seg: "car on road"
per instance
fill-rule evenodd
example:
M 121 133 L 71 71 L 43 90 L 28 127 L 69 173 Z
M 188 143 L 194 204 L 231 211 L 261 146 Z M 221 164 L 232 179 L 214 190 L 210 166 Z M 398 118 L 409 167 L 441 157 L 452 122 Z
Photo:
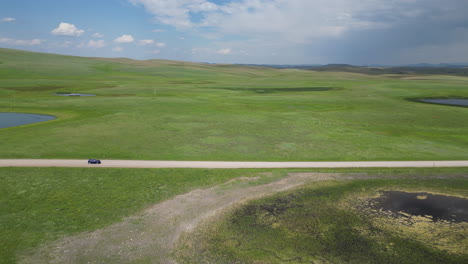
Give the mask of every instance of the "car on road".
M 101 164 L 101 160 L 95 159 L 89 159 L 88 162 L 88 164 Z

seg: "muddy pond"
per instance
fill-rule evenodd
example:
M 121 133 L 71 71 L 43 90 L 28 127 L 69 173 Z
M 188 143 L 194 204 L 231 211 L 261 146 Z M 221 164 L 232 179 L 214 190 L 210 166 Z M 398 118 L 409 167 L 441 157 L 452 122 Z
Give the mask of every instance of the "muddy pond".
M 384 191 L 379 198 L 372 199 L 374 209 L 386 211 L 390 211 L 396 215 L 405 217 L 412 216 L 421 216 L 430 218 L 434 222 L 442 220 L 458 223 L 463 222 L 468 222 L 468 199 L 458 197 L 432 194 L 428 193 L 412 193 L 397 191 Z
M 52 120 L 57 118 L 55 116 L 45 115 L 36 114 L 22 113 L 0 113 L 0 129 L 3 128 L 11 127 L 29 124 L 47 121 Z
M 468 99 L 422 99 L 419 101 L 429 103 L 446 105 L 459 106 L 463 106 L 468 107 Z

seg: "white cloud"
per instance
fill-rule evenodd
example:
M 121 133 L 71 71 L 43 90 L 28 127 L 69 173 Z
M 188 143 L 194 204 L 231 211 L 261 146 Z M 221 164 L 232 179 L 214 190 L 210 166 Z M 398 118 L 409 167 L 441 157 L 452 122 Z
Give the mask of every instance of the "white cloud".
M 360 28 L 372 28 L 378 25 L 360 15 L 366 14 L 379 6 L 384 0 L 361 0 L 360 4 L 352 3 L 348 0 L 241 0 L 218 5 L 206 0 L 128 0 L 136 5 L 141 5 L 160 22 L 184 30 L 196 27 L 207 27 L 217 30 L 209 35 L 218 38 L 223 35 L 232 34 L 246 36 L 271 35 L 292 42 L 304 42 L 317 37 L 337 37 L 342 35 L 348 30 Z M 407 0 L 394 0 L 398 2 Z
M 122 36 L 115 39 L 114 42 L 119 43 L 130 43 L 134 42 L 134 40 L 133 36 L 129 35 L 122 35 Z
M 182 30 L 204 27 L 212 29 L 210 36 L 237 35 L 248 37 L 262 38 L 266 41 L 279 40 L 286 42 L 299 44 L 310 43 L 320 38 L 340 38 L 350 31 L 386 28 L 418 17 L 422 18 L 427 17 L 442 19 L 450 19 L 445 14 L 453 14 L 457 17 L 462 17 L 467 8 L 452 8 L 448 3 L 443 11 L 437 11 L 441 5 L 435 0 L 362 0 L 358 2 L 346 0 L 246 0 L 230 1 L 223 4 L 217 4 L 207 0 L 127 0 L 136 5 L 141 5 L 161 23 L 172 26 Z M 467 0 L 446 0 L 455 3 L 462 2 Z M 454 4 L 451 6 L 460 6 L 460 4 Z
M 272 1 L 258 0 L 232 3 L 223 7 L 223 12 L 207 14 L 201 25 L 208 27 L 217 27 L 219 32 L 226 34 L 232 34 L 258 38 L 269 39 L 267 41 L 274 39 L 278 39 L 292 43 L 302 43 L 311 42 L 318 38 L 329 37 L 338 37 L 343 35 L 347 31 L 358 28 L 364 22 L 369 28 L 373 26 L 372 22 L 362 19 L 358 19 L 353 16 L 356 12 L 359 13 L 354 6 L 360 6 L 345 0 L 290 0 L 286 1 L 276 0 Z M 372 0 L 364 0 L 361 2 L 368 2 Z
M 67 23 L 61 22 L 57 28 L 53 29 L 51 33 L 54 35 L 61 36 L 71 36 L 78 37 L 82 35 L 85 31 L 83 30 L 79 30 L 75 25 Z
M 217 51 L 217 54 L 224 55 L 228 55 L 232 53 L 231 49 L 229 48 L 225 48 L 227 49 L 222 49 Z
M 94 41 L 96 40 L 91 40 L 89 41 L 87 46 L 91 48 L 102 48 L 107 46 L 106 42 L 104 40 L 100 40 Z
M 121 47 L 116 47 L 111 50 L 114 52 L 122 52 L 123 50 L 123 48 Z
M 17 20 L 15 18 L 5 17 L 6 18 L 2 18 L 0 21 L 1 22 L 13 22 Z
M 101 38 L 105 36 L 101 34 L 96 32 L 96 34 L 95 32 L 92 36 L 97 38 Z
M 156 46 L 160 48 L 162 48 L 166 47 L 166 43 L 160 42 L 156 42 Z
M 307 63 L 311 60 L 323 62 L 338 61 L 348 57 L 353 61 L 356 56 L 355 49 L 363 49 L 362 55 L 369 54 L 373 48 L 370 43 L 373 38 L 392 39 L 382 44 L 393 44 L 393 48 L 383 47 L 382 52 L 400 49 L 402 46 L 410 48 L 425 45 L 424 50 L 435 50 L 445 42 L 455 42 L 439 35 L 436 31 L 444 32 L 451 28 L 458 27 L 467 28 L 468 0 L 362 0 L 358 1 L 342 0 L 196 0 L 127 0 L 142 7 L 149 13 L 153 15 L 158 24 L 174 27 L 181 31 L 190 31 L 190 37 L 203 37 L 207 39 L 216 40 L 205 46 L 212 50 L 194 49 L 191 54 L 219 59 L 218 52 L 224 53 L 225 47 L 230 47 L 231 53 L 241 56 L 240 49 L 248 52 L 250 56 L 244 56 L 238 60 L 270 60 L 271 54 L 276 52 L 279 61 Z M 354 48 L 340 43 L 355 43 Z M 448 45 L 459 50 L 462 45 Z M 331 51 L 335 47 L 341 47 L 340 51 L 335 50 Z M 413 41 L 406 40 L 414 35 Z M 430 56 L 422 53 L 421 58 Z M 398 55 L 388 53 L 387 57 Z M 389 32 L 392 36 L 385 35 L 384 32 Z M 222 59 L 228 59 L 234 56 L 227 56 Z M 420 34 L 421 30 L 427 33 Z
M 45 40 L 38 39 L 26 40 L 19 40 L 7 38 L 0 38 L 0 43 L 11 45 L 22 46 L 34 46 L 42 44 Z
M 147 40 L 139 40 L 138 42 L 140 45 L 147 46 L 153 45 L 159 48 L 162 48 L 166 47 L 166 43 L 161 42 L 157 42 L 153 40 L 149 39 L 145 39 Z
M 152 50 L 151 53 L 154 54 L 158 54 L 162 51 L 158 50 Z
M 136 5 L 141 5 L 145 7 L 149 12 L 155 15 L 158 21 L 164 24 L 171 25 L 180 29 L 188 29 L 193 27 L 194 23 L 192 22 L 191 15 L 194 13 L 201 13 L 212 12 L 218 10 L 219 6 L 215 4 L 205 0 L 128 0 Z
M 32 39 L 34 40 L 27 41 L 26 44 L 29 45 L 39 45 L 43 43 L 44 41 L 45 43 L 45 40 L 37 39 Z
M 153 40 L 147 39 L 149 40 L 141 40 L 139 41 L 140 45 L 150 45 L 155 43 L 155 41 Z

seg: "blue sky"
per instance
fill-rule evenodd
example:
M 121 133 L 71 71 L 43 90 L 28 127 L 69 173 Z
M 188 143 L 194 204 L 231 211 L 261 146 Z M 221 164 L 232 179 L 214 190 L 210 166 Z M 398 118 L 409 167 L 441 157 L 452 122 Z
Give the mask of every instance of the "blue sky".
M 425 62 L 432 63 L 468 63 L 468 0 L 462 0 L 225 0 L 18 0 L 2 0 L 0 4 L 0 47 L 83 56 L 114 57 L 126 57 L 138 59 L 165 59 L 221 63 L 306 64 L 346 63 L 362 65 L 367 64 L 380 64 L 393 65 Z

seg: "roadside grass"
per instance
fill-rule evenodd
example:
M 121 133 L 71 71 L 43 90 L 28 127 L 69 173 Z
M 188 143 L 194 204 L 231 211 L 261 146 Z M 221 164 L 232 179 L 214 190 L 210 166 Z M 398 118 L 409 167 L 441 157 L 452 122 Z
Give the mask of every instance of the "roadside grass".
M 425 241 L 397 232 L 399 228 L 384 228 L 372 219 L 350 208 L 349 197 L 373 193 L 380 189 L 428 190 L 468 197 L 468 182 L 466 178 L 442 179 L 424 177 L 415 179 L 371 179 L 363 180 L 315 182 L 292 191 L 288 191 L 265 198 L 248 202 L 228 212 L 214 220 L 205 223 L 192 233 L 187 233 L 182 236 L 174 255 L 179 263 L 460 263 L 466 263 L 468 259 L 466 244 L 458 246 L 466 249 L 459 254 L 435 248 L 430 244 L 438 242 L 439 237 L 431 237 L 431 232 L 424 234 L 426 238 L 431 238 L 436 241 Z M 452 224 L 443 235 L 445 239 L 455 237 L 465 239 L 456 241 L 462 243 L 467 240 L 466 223 L 465 228 Z
M 0 238 L 0 263 L 14 263 L 19 255 L 25 254 L 42 244 L 66 236 L 82 232 L 95 230 L 119 221 L 124 217 L 132 215 L 151 205 L 198 188 L 204 188 L 234 180 L 223 188 L 236 188 L 241 187 L 235 179 L 241 177 L 255 177 L 254 180 L 241 183 L 249 185 L 265 184 L 285 176 L 290 172 L 358 173 L 387 178 L 395 177 L 424 179 L 450 175 L 450 177 L 467 177 L 467 168 L 439 168 L 407 169 L 403 168 L 381 169 L 271 169 L 208 170 L 204 169 L 123 169 L 101 168 L 0 168 Z
M 464 108 L 409 102 L 406 98 L 459 96 L 468 97 L 466 86 L 468 78 L 431 75 L 389 75 L 381 76 L 350 73 L 283 70 L 233 65 L 213 65 L 159 60 L 139 61 L 123 59 L 84 58 L 0 49 L 0 111 L 45 113 L 59 116 L 54 121 L 4 129 L 0 130 L 2 142 L 0 158 L 87 158 L 91 156 L 106 159 L 271 161 L 434 160 L 468 160 L 468 109 Z M 51 95 L 57 92 L 94 93 L 96 97 L 64 97 Z
M 74 234 L 98 229 L 119 221 L 124 217 L 129 216 L 151 205 L 197 188 L 204 188 L 222 183 L 241 177 L 256 177 L 256 179 L 242 184 L 265 184 L 285 176 L 290 172 L 311 172 L 304 169 L 277 169 L 273 170 L 255 169 L 225 170 L 183 169 L 122 169 L 100 168 L 0 168 L 0 248 L 0 263 L 15 263 L 18 256 L 26 253 L 43 243 Z M 445 175 L 464 177 L 467 172 L 466 168 L 408 169 L 401 168 L 385 169 L 373 168 L 375 169 L 314 169 L 313 172 L 338 173 L 362 173 L 384 177 L 434 177 Z M 224 188 L 239 188 L 237 181 L 233 181 Z
M 257 176 L 256 171 L 238 170 L 223 170 L 159 169 L 155 170 L 149 169 L 63 168 L 0 168 L 0 263 L 15 263 L 18 256 L 45 242 L 76 233 L 98 229 L 118 221 L 124 217 L 131 215 L 151 205 L 197 188 L 207 187 L 225 182 L 233 178 Z

